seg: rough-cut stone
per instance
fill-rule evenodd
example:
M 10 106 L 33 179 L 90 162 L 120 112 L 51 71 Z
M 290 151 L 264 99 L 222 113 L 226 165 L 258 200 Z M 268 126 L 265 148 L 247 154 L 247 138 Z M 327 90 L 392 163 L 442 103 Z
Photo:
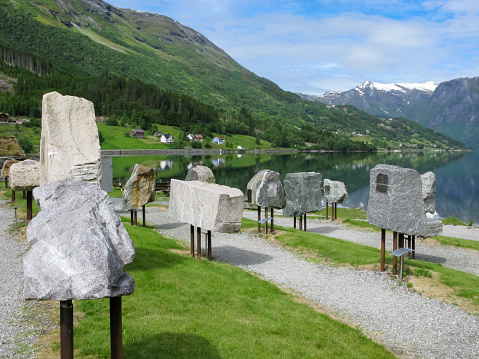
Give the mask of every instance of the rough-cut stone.
M 367 215 L 369 223 L 377 227 L 386 229 L 400 233 L 428 237 L 427 223 L 424 204 L 422 193 L 422 184 L 421 177 L 417 171 L 410 169 L 391 165 L 379 164 L 370 171 L 370 192 Z
M 132 210 L 140 208 L 147 203 L 155 201 L 155 191 L 156 173 L 154 169 L 140 164 L 135 164 L 130 177 L 124 187 L 122 201 L 123 210 Z
M 5 160 L 2 167 L 1 176 L 4 177 L 9 177 L 9 172 L 12 165 L 19 162 L 20 161 L 14 160 Z
M 24 299 L 63 300 L 93 299 L 132 294 L 135 288 L 134 279 L 122 269 L 125 265 L 132 262 L 135 255 L 134 245 L 116 212 L 109 196 L 95 185 L 84 182 L 51 182 L 33 190 L 33 195 L 40 208 L 40 212 L 30 223 L 27 229 L 27 236 L 29 247 L 23 258 L 24 268 Z
M 347 192 L 344 183 L 339 181 L 332 181 L 328 179 L 324 179 L 324 187 L 325 201 L 331 203 L 342 203 L 347 197 Z
M 56 92 L 44 94 L 42 105 L 42 128 L 40 148 L 40 185 L 54 181 L 66 182 L 85 181 L 96 184 L 100 186 L 101 173 L 100 158 L 100 148 L 98 131 L 95 120 L 95 116 L 93 103 L 85 99 L 71 96 L 63 96 Z
M 286 205 L 286 199 L 284 189 L 281 182 L 279 173 L 268 169 L 266 169 L 259 172 L 251 179 L 247 185 L 247 190 L 248 202 L 253 205 L 264 207 L 279 209 L 283 209 Z
M 10 169 L 9 175 L 10 179 L 10 186 L 13 191 L 32 191 L 35 187 L 39 186 L 40 166 L 39 162 L 31 160 L 26 160 L 21 162 L 13 164 Z
M 243 208 L 243 193 L 238 189 L 225 186 L 198 181 L 184 181 L 172 179 L 171 182 L 169 208 L 169 216 L 174 219 L 202 228 L 204 230 L 209 230 L 217 232 L 229 233 L 239 231 L 241 227 Z
M 108 193 L 113 191 L 113 158 L 109 156 L 102 156 L 101 159 L 101 169 L 102 173 L 101 180 L 101 189 Z
M 185 181 L 194 181 L 196 180 L 209 183 L 215 183 L 215 177 L 212 171 L 209 167 L 205 166 L 198 165 L 190 169 L 185 179 Z
M 425 211 L 434 215 L 435 211 L 435 201 L 436 185 L 435 174 L 430 171 L 421 175 L 422 185 L 422 197 L 424 201 L 425 207 Z
M 322 177 L 321 173 L 309 172 L 300 172 L 296 173 L 290 173 L 286 175 L 283 184 L 286 197 L 286 206 L 283 210 L 283 215 L 286 217 L 302 216 L 306 213 L 321 209 L 321 185 Z

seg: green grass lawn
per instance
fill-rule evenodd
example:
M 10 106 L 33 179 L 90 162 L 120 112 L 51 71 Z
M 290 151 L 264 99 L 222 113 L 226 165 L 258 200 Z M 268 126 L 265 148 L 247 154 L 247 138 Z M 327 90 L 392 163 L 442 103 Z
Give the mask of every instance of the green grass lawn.
M 125 269 L 135 278 L 136 290 L 132 295 L 123 298 L 123 338 L 125 358 L 393 358 L 394 356 L 383 347 L 373 342 L 357 330 L 349 327 L 294 301 L 292 296 L 283 292 L 271 284 L 228 264 L 198 260 L 171 252 L 184 249 L 173 240 L 165 238 L 149 228 L 133 227 L 125 224 L 135 244 L 136 252 L 135 261 Z M 109 314 L 108 299 L 89 301 L 75 301 L 75 307 L 84 314 L 75 327 L 75 351 L 78 358 L 101 358 L 109 356 Z

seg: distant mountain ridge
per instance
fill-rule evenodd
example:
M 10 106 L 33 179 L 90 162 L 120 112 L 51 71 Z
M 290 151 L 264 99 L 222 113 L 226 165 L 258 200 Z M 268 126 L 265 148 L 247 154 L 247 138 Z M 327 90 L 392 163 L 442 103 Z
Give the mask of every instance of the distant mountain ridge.
M 410 118 L 416 105 L 430 97 L 438 85 L 438 83 L 432 81 L 424 83 L 401 83 L 385 84 L 367 81 L 353 89 L 346 91 L 330 91 L 320 95 L 309 95 L 299 94 L 303 99 L 317 101 L 331 106 L 344 105 L 350 105 L 355 107 L 370 114 L 385 117 L 401 117 Z

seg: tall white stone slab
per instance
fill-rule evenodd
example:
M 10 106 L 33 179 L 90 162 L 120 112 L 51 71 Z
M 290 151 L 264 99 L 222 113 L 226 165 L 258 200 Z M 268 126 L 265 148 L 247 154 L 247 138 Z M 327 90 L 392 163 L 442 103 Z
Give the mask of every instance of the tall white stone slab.
M 40 160 L 41 164 L 40 177 L 40 185 L 54 181 L 66 182 L 85 181 L 100 186 L 101 174 L 101 151 L 93 103 L 85 99 L 71 96 L 63 96 L 56 91 L 43 95 L 42 108 L 42 130 L 40 148 Z
M 243 208 L 243 193 L 238 189 L 225 186 L 198 181 L 184 181 L 172 179 L 170 190 L 169 213 L 170 217 L 179 221 L 190 224 L 203 229 L 218 232 L 229 233 L 239 231 L 241 227 Z

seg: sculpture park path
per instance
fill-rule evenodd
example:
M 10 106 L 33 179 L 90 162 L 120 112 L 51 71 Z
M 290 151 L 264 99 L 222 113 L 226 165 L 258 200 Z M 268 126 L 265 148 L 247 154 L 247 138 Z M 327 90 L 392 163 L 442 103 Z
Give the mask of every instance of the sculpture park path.
M 371 271 L 335 267 L 308 262 L 278 245 L 252 233 L 243 232 L 234 234 L 212 233 L 212 252 L 215 260 L 230 263 L 288 290 L 292 290 L 334 317 L 360 329 L 374 340 L 384 345 L 401 358 L 476 358 L 479 351 L 479 318 L 466 312 L 457 306 L 447 304 L 439 300 L 428 298 L 401 286 L 387 275 Z M 171 219 L 162 207 L 147 207 L 147 221 L 155 226 L 160 233 L 189 242 L 190 235 L 189 226 Z M 312 231 L 319 231 L 323 227 L 330 227 L 325 235 L 337 234 L 343 229 L 338 225 L 312 220 L 308 222 Z M 348 235 L 367 238 L 372 242 L 380 240 L 377 232 L 351 231 Z M 292 219 L 277 217 L 274 222 L 279 225 L 292 225 Z M 245 210 L 244 215 L 249 218 L 256 219 L 256 212 Z M 115 206 L 121 212 L 119 202 Z

